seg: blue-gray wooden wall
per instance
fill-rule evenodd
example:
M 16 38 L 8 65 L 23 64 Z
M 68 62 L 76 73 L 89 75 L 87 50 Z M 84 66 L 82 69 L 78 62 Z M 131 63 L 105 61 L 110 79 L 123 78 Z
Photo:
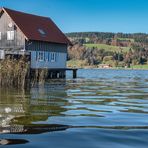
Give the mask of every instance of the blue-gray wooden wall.
M 27 42 L 26 40 L 26 50 L 31 52 L 31 67 L 34 68 L 66 68 L 67 54 L 67 45 L 65 44 L 50 43 L 46 42 L 32 41 Z M 41 61 L 37 60 L 37 56 L 38 52 L 41 52 L 39 51 L 43 51 L 44 55 L 44 57 L 45 57 L 43 61 Z M 56 52 L 56 58 L 55 62 L 51 62 L 51 61 L 52 60 L 47 58 L 52 56 L 51 55 L 52 52 Z
M 66 68 L 66 64 L 67 54 L 68 53 L 56 52 L 56 58 L 54 62 L 52 62 L 51 57 L 51 53 L 52 52 L 48 51 L 43 52 L 44 56 L 43 60 L 39 60 L 37 57 L 38 53 L 39 52 L 41 51 L 31 51 L 31 68 L 37 69 L 44 68 L 54 68 L 52 69 L 57 68 L 55 69 L 60 68 Z

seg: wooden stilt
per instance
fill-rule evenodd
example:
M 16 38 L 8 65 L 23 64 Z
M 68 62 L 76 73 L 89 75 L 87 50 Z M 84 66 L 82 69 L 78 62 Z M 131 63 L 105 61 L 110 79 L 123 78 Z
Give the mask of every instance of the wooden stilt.
M 77 69 L 73 69 L 73 77 L 74 79 L 77 78 Z
M 56 78 L 62 78 L 62 79 L 66 78 L 66 71 L 73 71 L 73 77 L 74 79 L 77 78 L 77 71 L 78 69 L 65 68 L 61 69 L 60 68 L 58 69 L 48 69 L 48 73 L 46 77 L 48 78 L 46 79 L 56 79 L 54 78 L 58 79 Z M 28 77 L 33 78 L 35 75 L 37 79 L 39 78 L 39 74 L 41 70 L 44 70 L 42 69 L 30 69 L 30 76 Z

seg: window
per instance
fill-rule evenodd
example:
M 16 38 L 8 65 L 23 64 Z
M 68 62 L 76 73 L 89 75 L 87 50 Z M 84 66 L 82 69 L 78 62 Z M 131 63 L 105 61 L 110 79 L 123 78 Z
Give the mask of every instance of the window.
M 51 62 L 55 62 L 56 60 L 56 53 L 55 52 L 51 52 Z
M 36 58 L 40 61 L 44 61 L 44 52 L 38 52 L 38 56 L 37 54 L 38 58 Z
M 2 33 L 0 31 L 0 41 L 2 38 Z
M 46 35 L 45 31 L 42 29 L 38 29 L 38 31 L 42 37 L 45 37 Z
M 50 61 L 50 52 L 48 52 L 48 61 Z
M 7 31 L 7 40 L 14 40 L 14 31 Z
M 5 58 L 5 54 L 4 50 L 0 50 L 0 59 L 4 59 Z
M 48 58 L 48 52 L 44 52 L 44 59 L 47 63 L 49 61 Z

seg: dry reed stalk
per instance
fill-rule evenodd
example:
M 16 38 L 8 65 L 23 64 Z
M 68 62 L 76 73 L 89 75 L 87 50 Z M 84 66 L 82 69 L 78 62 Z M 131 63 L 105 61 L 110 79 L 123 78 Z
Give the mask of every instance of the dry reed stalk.
M 47 80 L 48 75 L 48 71 L 47 69 L 41 70 L 36 70 L 34 74 L 31 79 L 30 70 L 30 63 L 25 56 L 19 59 L 13 59 L 9 57 L 8 57 L 4 60 L 0 61 L 0 86 L 3 87 L 13 87 L 20 88 L 22 89 L 26 87 L 24 86 L 29 86 L 31 84 L 33 85 L 37 83 L 41 84 L 45 83 L 46 78 Z

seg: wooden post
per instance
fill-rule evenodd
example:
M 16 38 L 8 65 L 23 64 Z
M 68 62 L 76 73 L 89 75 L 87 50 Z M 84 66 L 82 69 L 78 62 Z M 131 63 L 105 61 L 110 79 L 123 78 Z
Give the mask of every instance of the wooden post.
M 73 69 L 73 77 L 74 79 L 77 78 L 77 69 Z
M 60 73 L 58 71 L 57 73 L 57 77 L 59 80 L 60 76 Z

